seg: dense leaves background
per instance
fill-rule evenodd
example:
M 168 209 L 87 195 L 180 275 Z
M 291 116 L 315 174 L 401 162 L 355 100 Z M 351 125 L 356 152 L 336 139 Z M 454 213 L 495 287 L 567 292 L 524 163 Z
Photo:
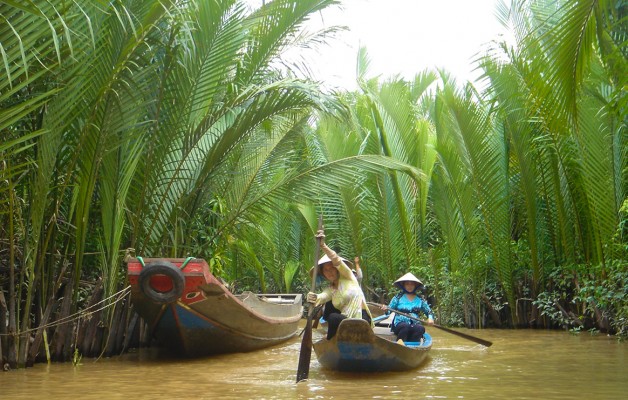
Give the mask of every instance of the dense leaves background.
M 328 0 L 273 0 L 254 10 L 241 1 L 49 1 L 0 3 L 0 50 L 3 74 L 0 83 L 0 358 L 12 365 L 24 365 L 38 358 L 69 359 L 71 354 L 113 352 L 114 320 L 128 324 L 133 314 L 112 306 L 125 286 L 125 254 L 159 257 L 202 256 L 234 289 L 270 292 L 307 291 L 316 217 L 322 213 L 329 242 L 346 257 L 361 256 L 366 296 L 387 301 L 392 281 L 409 270 L 423 278 L 440 323 L 471 326 L 544 326 L 607 331 L 625 336 L 628 332 L 626 93 L 626 4 L 621 1 L 516 1 L 497 10 L 517 39 L 515 44 L 496 42 L 477 60 L 487 85 L 482 89 L 453 80 L 445 71 L 422 71 L 413 80 L 369 78 L 367 49 L 358 54 L 358 91 L 350 93 L 325 93 L 307 76 L 306 61 L 291 63 L 283 55 L 292 48 L 314 49 L 335 32 L 309 32 L 300 29 L 312 14 L 337 2 Z M 105 299 L 94 345 L 80 347 L 88 329 L 70 317 L 96 299 Z

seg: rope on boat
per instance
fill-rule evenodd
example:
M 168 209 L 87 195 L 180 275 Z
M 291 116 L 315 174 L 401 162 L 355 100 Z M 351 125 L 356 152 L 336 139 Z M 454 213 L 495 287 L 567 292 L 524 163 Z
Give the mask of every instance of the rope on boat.
M 195 259 L 195 257 L 188 256 L 186 259 L 181 265 L 178 269 L 182 270 L 186 267 L 189 262 Z M 137 256 L 136 258 L 140 263 L 142 266 L 142 268 L 146 267 L 145 263 L 142 257 L 141 256 Z
M 183 270 L 187 265 L 190 261 L 195 259 L 195 257 L 187 257 L 186 259 L 179 268 L 181 270 Z
M 64 324 L 76 321 L 82 318 L 90 317 L 95 313 L 103 310 L 114 305 L 123 300 L 127 296 L 131 289 L 130 285 L 116 293 L 76 313 L 45 325 L 41 325 L 35 328 L 28 329 L 24 331 L 20 331 L 13 333 L 0 334 L 0 336 L 20 336 L 32 332 L 34 332 L 44 327 L 44 329 Z M 96 309 L 99 305 L 117 296 L 117 298 L 110 303 Z

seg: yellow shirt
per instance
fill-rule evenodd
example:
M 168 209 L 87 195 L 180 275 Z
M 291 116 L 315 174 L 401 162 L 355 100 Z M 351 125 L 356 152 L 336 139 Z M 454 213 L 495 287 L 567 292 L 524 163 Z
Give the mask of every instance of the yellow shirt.
M 323 249 L 331 260 L 333 265 L 338 269 L 339 277 L 337 287 L 326 287 L 319 296 L 319 300 L 321 304 L 331 300 L 334 307 L 342 312 L 341 313 L 349 318 L 362 318 L 362 309 L 366 310 L 369 315 L 372 319 L 364 294 L 357 279 L 351 270 L 333 250 L 324 245 Z

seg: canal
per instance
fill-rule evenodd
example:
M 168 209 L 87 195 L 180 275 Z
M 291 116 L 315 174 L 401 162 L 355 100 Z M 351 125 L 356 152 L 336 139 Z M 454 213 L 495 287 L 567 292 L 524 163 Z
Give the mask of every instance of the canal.
M 587 333 L 573 334 L 565 332 L 528 330 L 460 330 L 495 343 L 488 349 L 457 336 L 431 328 L 434 344 L 427 361 L 419 368 L 409 372 L 362 374 L 340 373 L 321 369 L 313 351 L 309 379 L 296 384 L 295 380 L 301 342 L 298 336 L 279 346 L 250 353 L 230 354 L 190 360 L 173 359 L 157 349 L 144 349 L 108 359 L 83 359 L 76 367 L 72 363 L 38 364 L 31 368 L 0 373 L 0 399 L 7 400 L 54 398 L 59 399 L 238 399 L 546 399 L 624 399 L 628 392 L 628 344 L 603 334 L 593 335 Z M 323 334 L 314 331 L 314 341 Z

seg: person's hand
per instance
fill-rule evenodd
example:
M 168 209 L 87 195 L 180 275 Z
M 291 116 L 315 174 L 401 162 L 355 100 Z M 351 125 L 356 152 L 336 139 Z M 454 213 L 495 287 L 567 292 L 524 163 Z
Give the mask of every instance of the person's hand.
M 386 305 L 381 305 L 380 308 L 381 310 L 386 311 L 388 310 L 388 306 Z
M 315 236 L 320 241 L 320 245 L 321 247 L 325 245 L 325 237 L 324 230 L 318 230 Z
M 318 299 L 318 295 L 316 293 L 310 292 L 309 292 L 306 297 L 306 299 L 308 303 L 316 305 L 317 299 Z
M 359 262 L 359 256 L 357 256 L 354 258 L 354 262 L 357 269 L 361 268 L 360 267 Z
M 432 318 L 428 318 L 427 323 L 429 325 L 434 325 L 434 319 Z

